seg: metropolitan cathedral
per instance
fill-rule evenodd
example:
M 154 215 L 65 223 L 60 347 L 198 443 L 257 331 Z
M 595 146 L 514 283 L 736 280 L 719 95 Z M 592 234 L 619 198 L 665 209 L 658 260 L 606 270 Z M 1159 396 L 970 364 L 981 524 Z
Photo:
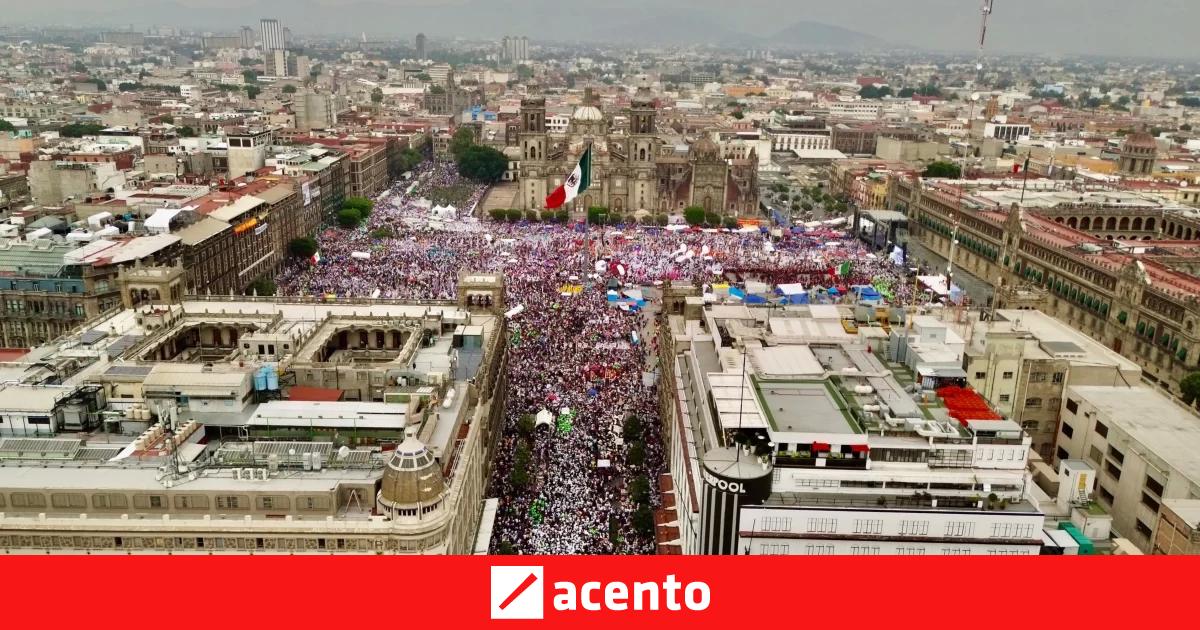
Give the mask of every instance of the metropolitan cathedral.
M 743 160 L 723 160 L 719 147 L 706 134 L 690 144 L 685 152 L 663 143 L 656 133 L 656 107 L 649 88 L 639 87 L 627 112 L 628 126 L 614 131 L 611 119 L 603 113 L 589 89 L 582 105 L 575 109 L 565 134 L 547 132 L 546 99 L 534 89 L 521 101 L 519 136 L 521 155 L 518 179 L 521 209 L 542 209 L 547 195 L 562 183 L 573 169 L 588 146 L 592 147 L 592 177 L 590 186 L 566 208 L 579 217 L 590 207 L 602 206 L 615 213 L 672 214 L 691 206 L 699 206 L 724 216 L 758 216 L 757 156 L 752 152 Z

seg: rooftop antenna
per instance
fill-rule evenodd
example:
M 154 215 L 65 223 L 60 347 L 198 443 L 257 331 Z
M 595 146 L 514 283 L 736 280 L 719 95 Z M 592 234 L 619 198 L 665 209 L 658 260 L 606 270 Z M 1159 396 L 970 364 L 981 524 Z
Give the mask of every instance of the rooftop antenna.
M 982 84 L 983 72 L 983 57 L 987 31 L 987 25 L 990 14 L 992 13 L 994 0 L 983 0 L 981 12 L 981 21 L 979 35 L 978 53 L 976 66 L 977 74 L 977 82 Z

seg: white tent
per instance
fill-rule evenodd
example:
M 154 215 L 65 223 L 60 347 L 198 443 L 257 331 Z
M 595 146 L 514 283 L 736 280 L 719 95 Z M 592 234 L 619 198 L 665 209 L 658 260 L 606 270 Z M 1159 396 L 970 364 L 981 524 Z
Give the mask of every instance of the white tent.
M 789 283 L 787 284 L 782 284 L 778 285 L 778 288 L 783 295 L 788 296 L 797 295 L 805 293 L 805 290 L 802 284 L 798 283 Z
M 535 426 L 544 425 L 553 427 L 554 421 L 554 414 L 547 409 L 543 409 L 537 413 L 535 417 Z
M 505 313 L 505 317 L 509 320 L 524 311 L 524 305 L 518 305 Z
M 355 259 L 362 260 L 366 260 L 371 258 L 371 254 L 368 252 L 359 251 L 351 252 L 351 257 Z
M 431 213 L 433 217 L 446 220 L 452 220 L 457 218 L 457 209 L 451 205 L 444 206 L 438 205 L 432 208 Z

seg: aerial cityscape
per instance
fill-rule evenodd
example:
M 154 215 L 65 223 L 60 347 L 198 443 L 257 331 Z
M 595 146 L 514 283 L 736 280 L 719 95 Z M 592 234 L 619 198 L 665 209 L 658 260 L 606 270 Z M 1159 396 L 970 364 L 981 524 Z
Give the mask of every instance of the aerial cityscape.
M 1200 555 L 1200 129 L 1200 4 L 1013 0 L 728 4 L 613 1 L 566 10 L 549 2 L 301 2 L 194 0 L 89 4 L 54 1 L 8 4 L 0 33 L 0 554 L 773 555 Z

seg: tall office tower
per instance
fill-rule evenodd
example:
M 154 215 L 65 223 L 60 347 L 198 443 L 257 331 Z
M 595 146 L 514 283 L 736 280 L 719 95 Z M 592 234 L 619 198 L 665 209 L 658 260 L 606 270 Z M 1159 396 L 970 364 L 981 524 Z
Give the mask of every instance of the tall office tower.
M 426 47 L 427 39 L 424 33 L 418 33 L 415 39 L 416 56 L 418 60 L 424 60 L 426 57 Z
M 283 29 L 277 19 L 261 19 L 260 26 L 262 46 L 264 51 L 280 50 L 285 49 L 285 42 Z
M 254 32 L 252 28 L 248 26 L 242 26 L 239 32 L 239 35 L 241 39 L 241 48 L 254 48 Z

